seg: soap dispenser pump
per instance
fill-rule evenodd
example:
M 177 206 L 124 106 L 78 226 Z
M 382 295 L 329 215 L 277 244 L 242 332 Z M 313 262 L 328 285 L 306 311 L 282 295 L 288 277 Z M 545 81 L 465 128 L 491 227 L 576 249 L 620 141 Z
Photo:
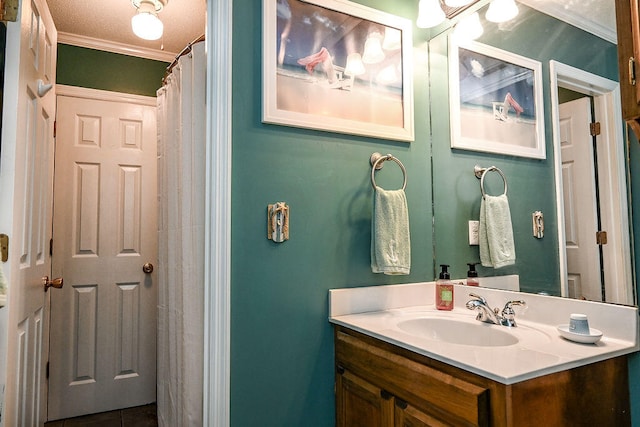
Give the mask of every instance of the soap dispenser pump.
M 448 271 L 449 265 L 441 264 L 441 271 L 438 279 L 435 284 L 436 298 L 436 308 L 439 310 L 452 310 L 454 303 L 454 288 L 453 284 L 450 280 L 450 275 Z
M 478 263 L 468 263 L 466 264 L 470 267 L 467 273 L 467 280 L 466 284 L 469 286 L 479 286 L 478 274 L 476 270 L 475 269 L 475 265 Z

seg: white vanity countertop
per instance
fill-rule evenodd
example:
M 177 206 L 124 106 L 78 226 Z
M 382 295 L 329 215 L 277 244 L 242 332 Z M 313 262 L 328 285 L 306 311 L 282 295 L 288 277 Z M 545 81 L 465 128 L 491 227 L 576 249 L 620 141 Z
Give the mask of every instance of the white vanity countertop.
M 455 285 L 455 303 L 453 311 L 437 311 L 434 305 L 434 282 L 423 283 L 338 289 L 330 290 L 329 307 L 329 319 L 331 323 L 344 326 L 362 333 L 505 384 L 510 384 L 634 352 L 640 349 L 638 342 L 638 308 L 616 305 L 460 285 Z M 497 328 L 520 339 L 517 344 L 505 346 L 480 346 L 451 343 L 410 334 L 398 327 L 398 322 L 423 317 L 442 319 L 446 318 L 470 323 L 470 327 L 476 327 L 476 323 L 488 328 Z M 465 304 L 470 298 L 470 292 L 483 296 L 491 307 L 502 308 L 508 300 L 523 300 L 527 303 L 526 307 L 515 307 L 517 327 L 513 328 L 497 325 L 484 324 L 475 320 L 476 312 L 466 309 Z M 588 315 L 590 326 L 603 332 L 603 338 L 595 344 L 582 344 L 563 339 L 555 327 L 561 324 L 568 324 L 570 313 L 583 313 Z

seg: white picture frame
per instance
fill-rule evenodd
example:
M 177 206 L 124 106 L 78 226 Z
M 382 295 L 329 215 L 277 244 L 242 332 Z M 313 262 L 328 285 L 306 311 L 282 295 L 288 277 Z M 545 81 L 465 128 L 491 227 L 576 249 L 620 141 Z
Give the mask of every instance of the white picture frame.
M 263 67 L 262 71 L 263 93 L 262 122 L 267 123 L 409 142 L 414 140 L 413 86 L 412 65 L 412 21 L 344 0 L 263 0 Z
M 542 87 L 542 67 L 540 62 L 490 46 L 475 42 L 457 42 L 454 36 L 449 36 L 449 80 L 451 143 L 452 148 L 540 159 L 546 159 L 543 92 Z

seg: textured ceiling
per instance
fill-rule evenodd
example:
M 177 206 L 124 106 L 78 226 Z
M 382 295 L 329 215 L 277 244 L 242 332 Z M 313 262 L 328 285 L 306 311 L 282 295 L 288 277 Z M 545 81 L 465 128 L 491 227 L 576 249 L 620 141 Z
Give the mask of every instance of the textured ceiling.
M 135 9 L 130 0 L 47 0 L 57 31 L 66 35 L 76 35 L 88 38 L 107 41 L 139 48 L 163 51 L 174 56 L 178 53 L 192 41 L 204 34 L 206 23 L 206 0 L 170 0 L 159 16 L 164 25 L 164 34 L 162 39 L 155 41 L 146 41 L 135 36 L 131 29 L 131 18 L 135 13 Z

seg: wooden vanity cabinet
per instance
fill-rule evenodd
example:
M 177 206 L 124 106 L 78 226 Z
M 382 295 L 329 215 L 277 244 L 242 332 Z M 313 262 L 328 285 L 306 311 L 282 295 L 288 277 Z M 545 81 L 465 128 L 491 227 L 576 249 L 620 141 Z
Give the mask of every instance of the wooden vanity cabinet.
M 640 27 L 639 6 L 640 0 L 615 0 L 618 47 L 620 86 L 623 118 L 630 126 L 638 138 L 640 138 Z
M 550 426 L 591 425 L 620 427 L 630 425 L 630 410 L 628 384 L 627 359 L 623 356 L 510 385 L 506 385 L 432 359 L 341 326 L 335 326 L 336 399 L 337 427 L 446 426 Z

